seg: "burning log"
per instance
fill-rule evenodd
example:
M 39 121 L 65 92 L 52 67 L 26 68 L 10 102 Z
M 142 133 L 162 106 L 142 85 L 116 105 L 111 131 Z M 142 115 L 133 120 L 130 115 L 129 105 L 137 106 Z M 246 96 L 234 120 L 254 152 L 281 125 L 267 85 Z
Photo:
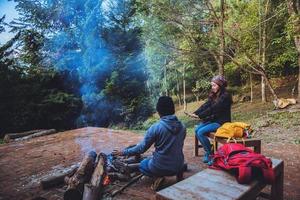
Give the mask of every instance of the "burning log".
M 90 179 L 93 172 L 95 161 L 97 156 L 96 152 L 92 151 L 90 151 L 84 158 L 80 165 L 78 169 L 72 177 L 66 177 L 65 180 L 66 184 L 68 185 L 66 190 L 64 194 L 64 200 L 81 200 L 83 194 L 84 184 L 88 182 Z
M 4 138 L 4 142 L 8 143 L 11 140 L 18 138 L 23 137 L 39 132 L 44 131 L 44 129 L 37 129 L 39 130 L 34 130 L 18 133 L 13 133 L 5 134 Z
M 56 130 L 54 129 L 48 129 L 50 130 L 46 130 L 38 132 L 35 133 L 27 136 L 15 139 L 15 141 L 21 141 L 37 137 L 48 135 L 55 133 L 56 133 Z
M 46 179 L 41 180 L 40 185 L 42 189 L 47 189 L 64 183 L 64 180 L 66 176 L 71 176 L 77 171 L 78 167 L 78 165 L 74 165 L 67 169 L 62 172 L 58 172 L 58 173 L 53 175 L 50 177 L 44 178 Z
M 107 157 L 104 153 L 100 153 L 98 157 L 98 162 L 96 167 L 94 171 L 91 179 L 89 183 L 90 184 L 85 184 L 84 187 L 83 200 L 95 200 L 99 199 L 102 185 L 106 172 L 105 173 L 106 167 Z

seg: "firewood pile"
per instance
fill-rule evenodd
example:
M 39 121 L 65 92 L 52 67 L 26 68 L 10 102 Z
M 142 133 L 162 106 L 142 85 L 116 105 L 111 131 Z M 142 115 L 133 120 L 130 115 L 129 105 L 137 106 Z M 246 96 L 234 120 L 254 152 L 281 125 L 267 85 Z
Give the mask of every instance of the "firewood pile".
M 140 156 L 140 155 L 128 157 L 120 156 L 114 156 L 111 154 L 107 155 L 103 153 L 96 154 L 94 151 L 91 151 L 85 155 L 79 166 L 73 166 L 64 173 L 53 176 L 41 181 L 40 185 L 42 189 L 46 189 L 64 184 L 65 183 L 64 200 L 95 200 L 112 197 L 120 193 L 129 186 L 140 179 L 142 175 L 139 171 L 139 164 L 145 157 Z

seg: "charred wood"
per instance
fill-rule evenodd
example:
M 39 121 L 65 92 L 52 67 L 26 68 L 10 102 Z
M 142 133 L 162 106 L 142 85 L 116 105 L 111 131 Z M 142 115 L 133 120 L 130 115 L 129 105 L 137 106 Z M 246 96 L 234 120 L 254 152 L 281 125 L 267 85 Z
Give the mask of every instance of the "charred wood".
M 57 186 L 64 183 L 64 180 L 66 176 L 70 176 L 74 175 L 74 174 L 77 170 L 78 169 L 78 165 L 74 165 L 69 168 L 70 169 L 65 169 L 63 172 L 59 172 L 46 178 L 42 180 L 41 179 L 40 185 L 42 189 L 49 189 L 49 188 Z
M 86 183 L 89 181 L 93 172 L 94 168 L 95 161 L 97 156 L 96 152 L 92 151 L 90 151 L 83 159 L 78 169 L 73 176 L 65 178 L 65 181 L 68 186 L 64 194 L 64 200 L 81 200 L 83 195 L 84 185 Z
M 102 184 L 105 176 L 106 174 L 106 167 L 107 157 L 104 153 L 100 153 L 98 157 L 98 162 L 94 171 L 92 175 L 91 179 L 89 183 L 84 185 L 84 187 L 83 200 L 96 200 L 100 198 L 101 191 L 103 186 Z

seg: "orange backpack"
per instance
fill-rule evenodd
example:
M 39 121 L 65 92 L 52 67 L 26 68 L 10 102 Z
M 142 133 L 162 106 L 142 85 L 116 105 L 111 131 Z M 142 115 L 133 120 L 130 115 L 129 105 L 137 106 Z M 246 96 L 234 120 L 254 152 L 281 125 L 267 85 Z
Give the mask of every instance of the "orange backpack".
M 250 137 L 250 135 L 249 135 L 252 131 L 250 125 L 243 122 L 226 122 L 228 123 L 224 123 L 221 127 L 220 126 L 217 130 L 214 136 L 214 137 L 227 138 L 227 144 L 231 140 L 235 141 L 235 140 L 240 138 L 243 140 L 244 137 Z M 215 141 L 214 144 L 214 150 L 216 150 L 215 147 Z

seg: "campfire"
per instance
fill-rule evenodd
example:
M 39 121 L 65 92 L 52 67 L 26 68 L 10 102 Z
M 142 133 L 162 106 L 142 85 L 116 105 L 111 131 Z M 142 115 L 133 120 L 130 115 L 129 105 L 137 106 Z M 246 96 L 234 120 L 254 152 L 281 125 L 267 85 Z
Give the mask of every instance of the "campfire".
M 142 176 L 138 168 L 140 163 L 145 157 L 138 155 L 129 157 L 121 156 L 114 156 L 111 154 L 98 153 L 90 151 L 83 159 L 79 166 L 78 165 L 67 170 L 62 174 L 51 177 L 41 181 L 41 188 L 46 189 L 64 183 L 66 188 L 64 194 L 64 200 L 95 200 L 104 197 L 108 198 L 113 197 L 141 178 Z M 120 182 L 125 182 L 125 184 L 120 185 Z

